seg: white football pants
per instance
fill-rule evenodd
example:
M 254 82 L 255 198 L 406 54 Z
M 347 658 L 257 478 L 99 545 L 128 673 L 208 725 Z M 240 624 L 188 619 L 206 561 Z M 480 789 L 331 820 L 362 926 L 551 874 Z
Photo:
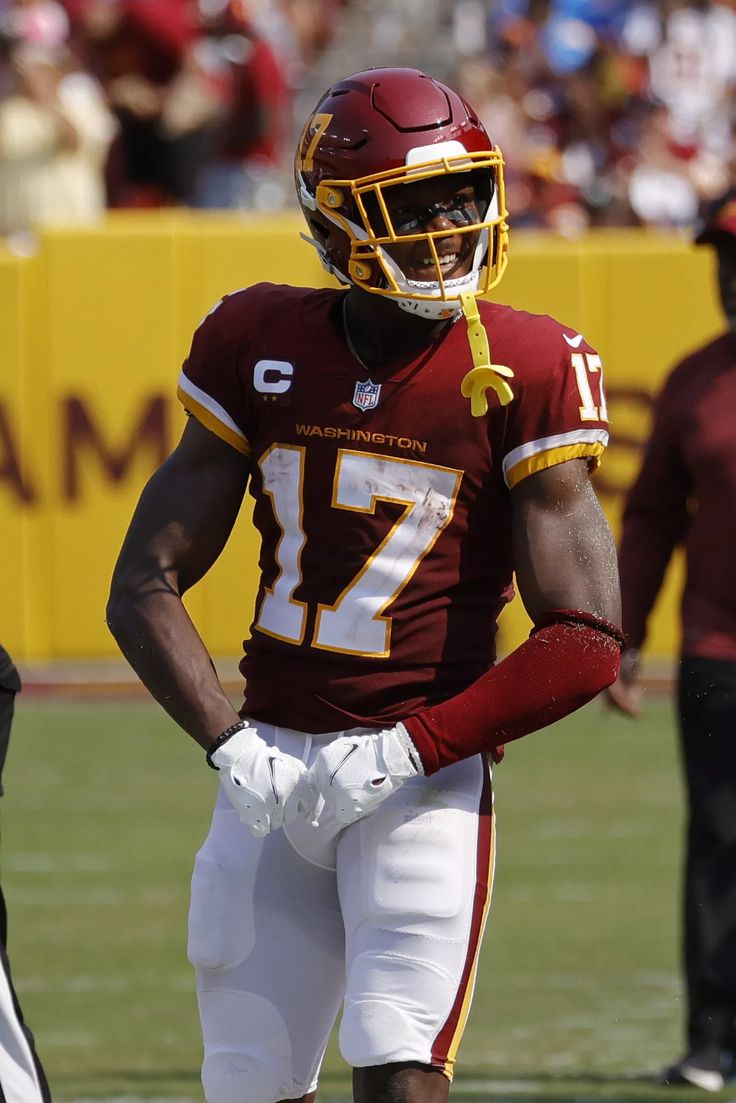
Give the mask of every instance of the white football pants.
M 339 1045 L 345 1061 L 354 1068 L 408 1061 L 439 1067 L 450 1079 L 472 995 L 475 969 L 491 893 L 494 858 L 493 817 L 489 766 L 480 754 L 428 777 L 413 778 L 372 814 L 347 827 L 326 819 L 317 829 L 299 821 L 258 840 L 243 825 L 220 788 L 208 837 L 196 858 L 192 882 L 188 953 L 197 973 L 197 990 L 204 1045 L 202 1077 L 207 1103 L 270 1103 L 299 1097 L 315 1089 L 327 1040 L 342 1005 Z M 310 765 L 321 747 L 339 734 L 311 736 L 259 722 L 258 731 L 265 740 Z

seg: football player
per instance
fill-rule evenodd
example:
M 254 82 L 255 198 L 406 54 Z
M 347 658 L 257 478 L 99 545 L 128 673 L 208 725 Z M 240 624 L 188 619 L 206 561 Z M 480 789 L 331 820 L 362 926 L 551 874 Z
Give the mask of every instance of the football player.
M 356 1103 L 433 1103 L 445 1100 L 469 1006 L 493 877 L 494 838 L 489 759 L 500 759 L 503 745 L 571 713 L 616 678 L 621 642 L 615 549 L 588 477 L 608 441 L 600 356 L 573 327 L 475 298 L 495 286 L 506 268 L 508 235 L 502 157 L 470 106 L 450 88 L 414 69 L 374 69 L 345 78 L 326 91 L 304 126 L 296 156 L 296 186 L 312 245 L 342 286 L 331 291 L 261 284 L 226 296 L 200 324 L 181 374 L 178 392 L 190 416 L 179 445 L 143 491 L 115 571 L 107 619 L 120 646 L 156 699 L 203 748 L 222 781 L 209 835 L 195 861 L 189 925 L 189 956 L 195 967 L 204 1044 L 203 1083 L 209 1103 L 313 1100 L 324 1048 L 340 1008 L 340 1050 L 352 1068 Z M 211 566 L 227 540 L 248 486 L 261 539 L 260 587 L 242 664 L 246 697 L 236 714 L 180 598 Z M 534 627 L 529 640 L 495 666 L 496 619 L 511 597 L 513 572 Z

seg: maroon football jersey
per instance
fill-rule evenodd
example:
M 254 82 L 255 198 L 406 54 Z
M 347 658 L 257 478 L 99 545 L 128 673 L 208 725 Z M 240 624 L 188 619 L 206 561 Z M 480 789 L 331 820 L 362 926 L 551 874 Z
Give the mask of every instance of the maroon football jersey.
M 503 408 L 489 389 L 487 415 L 474 417 L 460 384 L 473 365 L 463 317 L 417 356 L 400 358 L 369 373 L 347 349 L 337 321 L 343 292 L 262 284 L 227 296 L 200 324 L 180 378 L 179 395 L 188 410 L 206 426 L 252 459 L 253 520 L 261 536 L 260 582 L 254 619 L 240 668 L 246 680 L 245 711 L 255 718 L 313 733 L 396 721 L 422 706 L 452 697 L 487 670 L 495 659 L 496 618 L 513 593 L 510 488 L 531 473 L 576 456 L 596 463 L 608 440 L 600 360 L 579 334 L 551 319 L 488 303 L 479 304 L 495 362 L 513 369 L 513 401 Z
M 681 608 L 683 634 L 681 648 L 686 656 L 736 661 L 736 582 L 732 541 L 736 532 L 736 341 L 729 331 L 682 360 L 672 371 L 657 401 L 655 419 L 639 475 L 629 493 L 625 509 L 620 554 L 623 626 L 630 645 L 639 648 L 645 640 L 648 619 L 676 545 L 683 544 L 687 568 Z

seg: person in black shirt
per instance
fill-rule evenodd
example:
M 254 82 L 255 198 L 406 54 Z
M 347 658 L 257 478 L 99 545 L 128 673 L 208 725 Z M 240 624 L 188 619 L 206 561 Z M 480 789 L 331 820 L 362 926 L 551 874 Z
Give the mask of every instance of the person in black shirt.
M 45 1074 L 36 1052 L 33 1036 L 25 1023 L 12 982 L 7 951 L 7 916 L 5 900 L 0 887 L 0 1100 L 11 1100 L 15 1103 L 50 1103 L 50 1094 Z M 0 796 L 3 792 L 1 778 L 7 752 L 14 710 L 15 696 L 21 689 L 21 682 L 17 671 L 7 651 L 0 644 Z
M 638 654 L 646 639 L 649 618 L 675 547 L 683 548 L 687 575 L 680 607 L 681 636 L 677 680 L 677 713 L 687 821 L 682 889 L 682 959 L 686 1000 L 686 1052 L 658 1075 L 663 1084 L 690 1084 L 707 1091 L 720 1091 L 736 1078 L 736 732 L 736 579 L 733 568 L 733 542 L 736 532 L 736 288 L 736 189 L 731 189 L 706 210 L 695 244 L 714 247 L 725 330 L 676 364 L 657 400 L 654 421 L 641 470 L 626 499 L 619 557 L 624 630 L 627 640 L 618 681 L 608 689 L 608 700 L 623 713 L 634 716 L 639 713 Z

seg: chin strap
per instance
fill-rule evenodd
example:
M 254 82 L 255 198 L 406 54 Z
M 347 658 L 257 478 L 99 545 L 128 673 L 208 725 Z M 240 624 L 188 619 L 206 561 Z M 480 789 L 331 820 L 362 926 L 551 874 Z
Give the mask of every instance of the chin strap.
M 513 378 L 514 374 L 510 368 L 492 363 L 487 332 L 481 320 L 478 306 L 475 296 L 472 292 L 464 292 L 459 295 L 467 325 L 467 335 L 474 366 L 464 377 L 461 384 L 461 392 L 463 396 L 470 399 L 472 416 L 483 417 L 488 412 L 488 403 L 484 392 L 491 387 L 496 393 L 501 405 L 508 405 L 515 397 L 505 378 Z

